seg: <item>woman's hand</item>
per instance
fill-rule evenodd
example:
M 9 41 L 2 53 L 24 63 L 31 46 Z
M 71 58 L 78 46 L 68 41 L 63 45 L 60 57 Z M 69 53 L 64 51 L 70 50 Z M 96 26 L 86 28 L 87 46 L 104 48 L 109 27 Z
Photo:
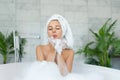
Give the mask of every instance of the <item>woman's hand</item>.
M 53 45 L 57 53 L 61 55 L 63 47 L 62 44 L 62 40 L 60 39 L 55 39 L 51 37 L 50 39 L 49 37 L 49 42 Z
M 55 44 L 55 49 L 57 53 L 61 55 L 63 47 L 62 48 L 62 43 L 61 39 L 56 39 Z

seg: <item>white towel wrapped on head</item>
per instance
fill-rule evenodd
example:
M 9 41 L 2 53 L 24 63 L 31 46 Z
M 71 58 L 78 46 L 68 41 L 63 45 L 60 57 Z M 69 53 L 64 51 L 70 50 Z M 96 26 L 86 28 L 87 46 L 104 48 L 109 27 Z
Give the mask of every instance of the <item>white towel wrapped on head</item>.
M 50 22 L 50 21 L 54 20 L 58 20 L 61 26 L 62 30 L 62 38 L 66 40 L 67 44 L 67 45 L 69 48 L 73 48 L 73 39 L 72 32 L 68 23 L 66 19 L 61 16 L 61 15 L 56 14 L 51 17 L 50 18 L 47 23 L 46 26 L 46 32 L 47 34 L 47 29 L 48 25 Z

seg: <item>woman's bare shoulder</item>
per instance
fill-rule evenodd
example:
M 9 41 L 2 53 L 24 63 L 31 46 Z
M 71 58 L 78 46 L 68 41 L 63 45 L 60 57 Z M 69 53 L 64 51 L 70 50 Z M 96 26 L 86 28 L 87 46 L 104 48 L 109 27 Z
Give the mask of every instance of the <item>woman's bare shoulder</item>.
M 66 54 L 74 54 L 74 50 L 72 49 L 65 49 L 63 52 Z
M 74 50 L 72 49 L 64 49 L 68 52 L 74 53 Z
M 35 48 L 38 49 L 43 49 L 48 45 L 39 45 Z
M 70 49 L 64 49 L 62 55 L 63 56 L 65 60 L 70 56 L 74 56 L 74 50 Z

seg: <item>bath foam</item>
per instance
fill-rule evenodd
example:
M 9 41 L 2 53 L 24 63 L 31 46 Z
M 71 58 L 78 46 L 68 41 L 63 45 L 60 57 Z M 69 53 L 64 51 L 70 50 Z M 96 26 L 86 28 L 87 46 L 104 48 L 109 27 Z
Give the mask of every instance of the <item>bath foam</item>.
M 85 74 L 70 73 L 68 75 L 64 76 L 61 75 L 58 67 L 54 62 L 48 62 L 44 61 L 40 62 L 36 61 L 37 62 L 34 62 L 29 66 L 24 69 L 21 77 L 16 78 L 15 80 L 104 80 L 104 77 L 100 75 L 97 73 L 92 73 L 94 72 Z

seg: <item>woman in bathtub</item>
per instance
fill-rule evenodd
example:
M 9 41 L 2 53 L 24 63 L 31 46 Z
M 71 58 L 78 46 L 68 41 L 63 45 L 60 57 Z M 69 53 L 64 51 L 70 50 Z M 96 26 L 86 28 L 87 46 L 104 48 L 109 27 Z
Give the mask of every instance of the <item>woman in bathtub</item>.
M 48 42 L 49 43 L 45 45 L 41 45 L 37 46 L 36 51 L 36 53 L 37 61 L 33 63 L 27 68 L 24 71 L 26 72 L 23 75 L 23 79 L 18 79 L 21 80 L 103 80 L 103 77 L 100 76 L 95 73 L 94 74 L 88 73 L 87 75 L 81 74 L 72 73 L 72 65 L 74 56 L 74 52 L 72 48 L 73 48 L 73 39 L 71 30 L 68 24 L 68 23 L 65 18 L 64 18 L 60 15 L 53 15 L 48 21 L 46 25 L 46 32 L 48 36 L 47 35 Z
M 60 71 L 62 75 L 66 75 L 67 73 L 72 71 L 72 66 L 74 54 L 74 51 L 72 50 L 73 46 L 73 40 L 72 33 L 67 21 L 62 16 L 58 15 L 53 15 L 48 21 L 46 25 L 46 32 L 48 36 L 48 43 L 47 45 L 43 45 L 37 46 L 36 52 L 37 60 L 39 61 L 43 61 L 43 60 L 47 61 L 54 62 L 59 66 Z

